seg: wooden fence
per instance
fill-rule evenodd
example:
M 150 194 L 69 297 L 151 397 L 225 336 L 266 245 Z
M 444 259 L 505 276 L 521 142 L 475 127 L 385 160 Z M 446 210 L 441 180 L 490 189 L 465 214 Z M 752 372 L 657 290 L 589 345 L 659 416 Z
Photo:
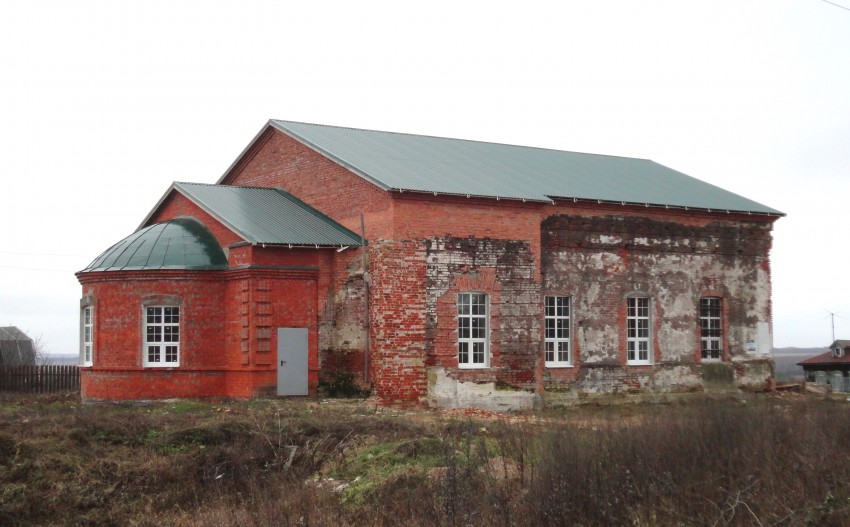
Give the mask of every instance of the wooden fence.
M 34 393 L 63 392 L 78 391 L 80 387 L 80 375 L 78 365 L 43 365 L 41 366 L 0 366 L 0 391 L 10 391 Z

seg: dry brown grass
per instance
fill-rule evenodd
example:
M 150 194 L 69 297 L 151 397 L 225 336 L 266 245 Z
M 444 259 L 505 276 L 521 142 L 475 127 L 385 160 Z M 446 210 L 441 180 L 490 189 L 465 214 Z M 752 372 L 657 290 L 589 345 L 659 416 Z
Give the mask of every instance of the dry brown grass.
M 843 452 L 850 439 L 850 402 L 810 397 L 779 399 L 769 396 L 713 401 L 695 397 L 685 403 L 662 405 L 589 406 L 508 417 L 482 412 L 377 409 L 364 401 L 338 400 L 175 401 L 144 404 L 82 404 L 75 395 L 17 396 L 0 396 L 0 525 L 179 525 L 183 526 L 432 525 L 660 525 L 847 525 L 850 521 L 850 460 Z

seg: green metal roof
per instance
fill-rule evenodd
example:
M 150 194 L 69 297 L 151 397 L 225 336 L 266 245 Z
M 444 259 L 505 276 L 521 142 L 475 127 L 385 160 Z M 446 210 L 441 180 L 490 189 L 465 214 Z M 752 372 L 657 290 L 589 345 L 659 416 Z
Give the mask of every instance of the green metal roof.
M 109 248 L 81 272 L 132 270 L 173 269 L 206 270 L 227 269 L 227 259 L 222 249 L 210 231 L 195 218 L 181 217 L 152 225 L 139 230 Z
M 245 240 L 254 244 L 305 246 L 360 246 L 360 236 L 281 189 L 271 188 L 233 186 L 175 182 L 173 187 Z
M 779 211 L 679 172 L 649 160 L 572 152 L 474 141 L 347 128 L 276 120 L 270 120 L 270 125 L 332 159 L 385 190 L 406 191 L 516 199 L 547 202 L 557 198 L 704 209 L 782 215 Z

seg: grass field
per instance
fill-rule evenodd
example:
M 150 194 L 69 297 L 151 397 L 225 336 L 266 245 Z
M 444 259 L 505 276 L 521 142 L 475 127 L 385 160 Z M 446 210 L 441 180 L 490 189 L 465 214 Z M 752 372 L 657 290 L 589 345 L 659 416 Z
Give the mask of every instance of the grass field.
M 145 404 L 81 404 L 76 395 L 4 396 L 0 400 L 0 525 L 108 525 L 255 526 L 362 525 L 392 526 L 681 525 L 847 525 L 850 521 L 850 458 L 844 453 L 850 437 L 850 402 L 809 396 L 751 395 L 712 400 L 696 396 L 681 404 L 588 405 L 506 417 L 479 411 L 442 411 L 382 409 L 361 400 L 174 401 Z

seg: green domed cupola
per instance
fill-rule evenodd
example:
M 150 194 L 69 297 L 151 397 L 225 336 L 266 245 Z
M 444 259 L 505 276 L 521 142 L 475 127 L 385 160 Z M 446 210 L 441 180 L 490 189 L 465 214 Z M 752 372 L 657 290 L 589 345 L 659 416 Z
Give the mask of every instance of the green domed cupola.
M 133 270 L 182 269 L 189 270 L 221 270 L 227 268 L 227 259 L 220 245 L 210 231 L 196 219 L 189 217 L 180 217 L 152 225 L 137 231 L 109 248 L 85 268 L 82 272 Z

